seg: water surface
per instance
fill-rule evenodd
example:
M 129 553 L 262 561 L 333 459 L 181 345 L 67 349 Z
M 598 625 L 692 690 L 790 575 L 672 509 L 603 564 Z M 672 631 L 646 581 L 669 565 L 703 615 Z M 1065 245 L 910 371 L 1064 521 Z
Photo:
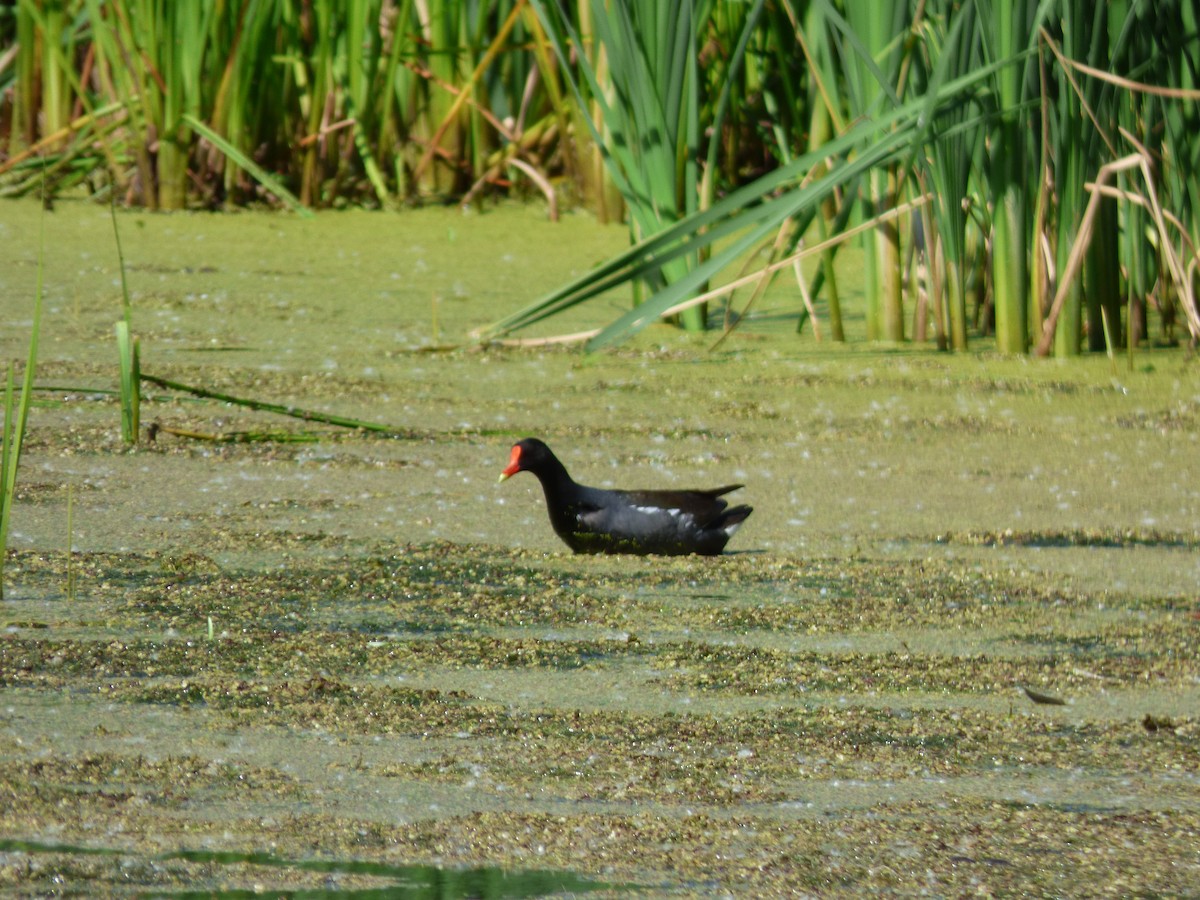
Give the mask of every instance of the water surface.
M 46 219 L 46 316 L 34 409 L 12 528 L 0 643 L 0 837 L 67 848 L 52 855 L 7 851 L 0 880 L 21 890 L 119 893 L 320 887 L 312 873 L 221 864 L 188 853 L 269 854 L 280 859 L 572 872 L 663 894 L 1024 891 L 1186 894 L 1199 883 L 1197 745 L 1200 467 L 1197 370 L 1181 350 L 1148 350 L 1115 371 L 1104 358 L 1062 364 L 856 345 L 836 348 L 792 335 L 794 299 L 782 285 L 719 351 L 663 326 L 613 354 L 472 347 L 467 335 L 620 248 L 625 234 L 576 217 L 554 226 L 533 208 L 318 215 L 120 215 L 145 371 L 230 394 L 388 423 L 401 437 L 373 437 L 149 388 L 142 419 L 199 435 L 288 430 L 313 440 L 224 443 L 164 434 L 132 451 L 120 445 L 113 332 L 121 295 L 107 210 L 62 202 Z M 741 483 L 754 514 L 719 560 L 572 557 L 553 535 L 532 477 L 495 484 L 515 436 L 545 438 L 581 481 L 635 488 Z M 0 268 L 0 346 L 9 358 L 24 356 L 37 258 L 38 207 L 18 202 L 0 207 L 0 236 L 11 264 Z M 543 334 L 604 324 L 624 303 L 615 297 L 542 328 Z

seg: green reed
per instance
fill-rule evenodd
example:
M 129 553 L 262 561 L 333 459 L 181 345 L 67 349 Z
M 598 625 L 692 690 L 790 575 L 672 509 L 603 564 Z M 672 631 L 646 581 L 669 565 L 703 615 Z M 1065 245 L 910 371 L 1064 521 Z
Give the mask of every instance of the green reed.
M 701 304 L 687 304 L 723 271 L 707 264 L 715 247 L 702 235 L 718 218 L 757 236 L 732 266 L 765 249 L 771 267 L 816 241 L 827 247 L 818 276 L 806 285 L 836 340 L 845 337 L 832 263 L 839 229 L 866 227 L 866 334 L 890 341 L 924 337 L 930 317 L 937 346 L 960 348 L 993 330 L 999 350 L 1020 353 L 1047 340 L 1060 355 L 1105 347 L 1104 324 L 1118 344 L 1145 337 L 1154 311 L 1167 338 L 1181 319 L 1193 330 L 1195 317 L 1169 287 L 1144 188 L 1125 175 L 1098 209 L 1076 275 L 1063 281 L 1099 169 L 1130 152 L 1143 152 L 1158 165 L 1160 201 L 1178 225 L 1170 242 L 1190 263 L 1200 238 L 1200 143 L 1195 141 L 1200 53 L 1195 8 L 1184 0 L 1089 2 L 1078 0 L 894 0 L 879 4 L 833 0 L 694 0 L 669 5 L 641 0 L 314 0 L 310 3 L 167 4 L 159 0 L 18 0 L 0 30 L 16 49 L 1 62 L 0 194 L 37 190 L 32 158 L 42 153 L 50 193 L 82 186 L 151 208 L 272 203 L 307 210 L 352 203 L 394 208 L 415 201 L 470 200 L 536 188 L 555 209 L 561 197 L 583 199 L 603 218 L 626 217 L 634 244 L 655 254 L 601 278 L 647 301 L 605 340 L 667 312 L 698 328 L 706 322 Z M 922 206 L 932 295 L 926 306 L 905 293 L 905 260 L 912 245 L 908 204 Z M 791 217 L 760 234 L 757 208 L 781 192 L 793 192 Z M 866 169 L 847 163 L 882 140 L 890 149 Z M 744 205 L 714 218 L 709 211 L 736 194 Z
M 122 298 L 122 317 L 114 326 L 119 363 L 119 377 L 122 439 L 128 446 L 138 443 L 140 413 L 140 379 L 139 343 L 132 333 L 132 305 L 127 282 L 125 261 L 121 244 L 115 206 L 110 203 L 110 212 L 121 280 Z

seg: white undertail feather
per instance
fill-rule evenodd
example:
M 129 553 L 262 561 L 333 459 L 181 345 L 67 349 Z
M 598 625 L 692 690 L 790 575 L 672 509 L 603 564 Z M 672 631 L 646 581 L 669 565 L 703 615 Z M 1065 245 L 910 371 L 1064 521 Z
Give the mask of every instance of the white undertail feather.
M 634 509 L 639 512 L 649 514 L 656 514 L 661 512 L 665 512 L 678 519 L 691 520 L 690 514 L 686 514 L 677 508 L 667 508 L 651 506 L 635 506 Z

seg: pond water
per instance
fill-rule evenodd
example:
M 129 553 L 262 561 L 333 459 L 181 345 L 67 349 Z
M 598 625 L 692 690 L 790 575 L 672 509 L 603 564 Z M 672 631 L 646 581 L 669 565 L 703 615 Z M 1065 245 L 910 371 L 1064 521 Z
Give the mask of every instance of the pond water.
M 1200 376 L 1185 351 L 1149 348 L 1132 360 L 1027 361 L 863 344 L 837 347 L 793 334 L 798 299 L 781 283 L 722 346 L 660 326 L 613 353 L 475 347 L 468 335 L 624 247 L 625 233 L 576 216 L 550 224 L 536 207 L 318 215 L 118 215 L 144 371 L 173 382 L 392 426 L 393 437 L 348 431 L 147 385 L 141 416 L 163 430 L 131 451 L 120 444 L 114 323 L 120 314 L 120 279 L 108 210 L 66 202 L 44 217 L 33 203 L 0 205 L 0 347 L 8 358 L 24 358 L 43 226 L 46 297 L 38 381 L 10 536 L 0 646 L 0 884 L 26 892 L 168 893 L 189 890 L 377 890 L 393 884 L 355 865 L 573 874 L 655 895 L 968 891 L 1190 893 L 1200 881 L 1200 647 Z M 532 476 L 495 483 L 514 438 L 542 436 L 582 482 L 630 487 L 697 487 L 739 482 L 754 513 L 719 559 L 572 556 L 553 534 Z M 542 336 L 605 324 L 624 307 L 618 296 L 540 326 Z M 254 864 L 255 855 L 334 865 L 337 877 L 313 867 Z M 270 433 L 275 439 L 228 442 L 202 438 Z

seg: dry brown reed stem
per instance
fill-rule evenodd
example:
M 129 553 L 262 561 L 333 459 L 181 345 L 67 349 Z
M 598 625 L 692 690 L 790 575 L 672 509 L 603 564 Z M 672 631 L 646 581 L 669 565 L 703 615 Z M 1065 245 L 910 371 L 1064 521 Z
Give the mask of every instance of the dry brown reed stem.
M 689 299 L 666 310 L 661 314 L 661 318 L 667 318 L 687 309 L 724 296 L 785 268 L 792 267 L 801 260 L 820 253 L 882 223 L 904 215 L 933 200 L 933 193 L 927 193 L 891 209 L 872 219 L 809 247 L 805 247 L 786 257 L 739 278 Z M 499 346 L 514 347 L 534 347 L 586 341 L 600 333 L 600 328 L 586 331 L 540 338 L 495 340 L 490 342 Z M 718 345 L 731 332 L 729 328 L 713 347 Z M 471 336 L 478 337 L 481 332 L 476 329 Z
M 784 268 L 792 266 L 801 260 L 820 253 L 880 224 L 904 215 L 932 200 L 932 193 L 927 193 L 895 207 L 871 219 L 807 248 L 803 248 L 792 254 L 755 272 L 678 304 L 663 312 L 663 317 L 668 317 L 686 309 L 724 295 Z
M 0 175 L 4 174 L 27 160 L 36 156 L 75 133 L 111 114 L 115 115 L 114 126 L 130 118 L 124 103 L 113 103 L 71 120 L 67 125 L 50 134 L 46 135 L 23 150 L 0 162 Z
M 519 15 L 526 5 L 522 0 L 514 5 L 509 15 L 468 80 L 461 87 L 451 106 L 433 135 L 412 176 L 413 181 L 419 181 L 424 171 L 432 161 L 442 138 L 470 96 L 474 87 L 499 53 L 504 42 L 516 24 Z
M 1196 255 L 1193 251 L 1191 263 L 1186 267 L 1175 248 L 1168 230 L 1168 218 L 1159 203 L 1147 151 L 1139 146 L 1139 151 L 1101 166 L 1095 181 L 1084 185 L 1091 195 L 1064 270 L 1059 278 L 1053 303 L 1043 326 L 1043 334 L 1035 350 L 1037 356 L 1047 356 L 1053 341 L 1058 319 L 1073 280 L 1078 274 L 1091 239 L 1094 221 L 1099 209 L 1099 201 L 1105 196 L 1124 198 L 1143 206 L 1150 212 L 1158 233 L 1160 249 L 1165 259 L 1174 286 L 1178 294 L 1193 340 L 1200 340 L 1200 313 L 1196 311 L 1195 297 L 1188 271 L 1195 267 Z M 1147 195 L 1134 194 L 1110 187 L 1109 182 L 1118 174 L 1135 169 L 1141 171 Z

